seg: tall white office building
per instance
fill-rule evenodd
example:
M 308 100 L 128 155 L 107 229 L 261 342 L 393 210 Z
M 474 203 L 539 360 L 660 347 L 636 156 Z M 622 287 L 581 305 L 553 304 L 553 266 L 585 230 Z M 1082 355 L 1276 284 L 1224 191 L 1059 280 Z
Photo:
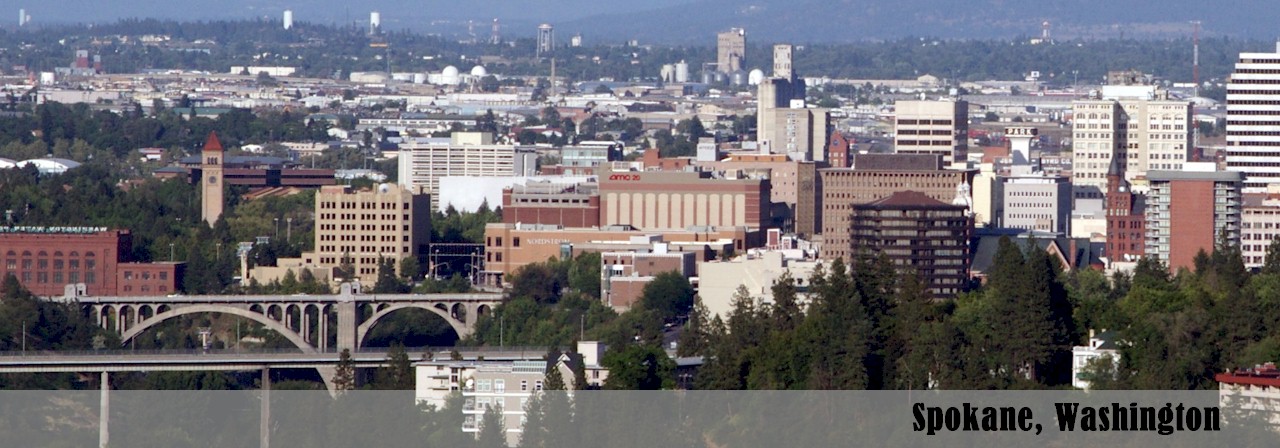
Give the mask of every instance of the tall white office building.
M 1245 173 L 1245 192 L 1265 192 L 1268 184 L 1280 183 L 1280 43 L 1277 43 L 1277 51 L 1273 53 L 1241 53 L 1228 83 L 1227 100 L 1227 124 L 1226 128 L 1227 152 L 1226 161 L 1228 170 Z
M 293 10 L 285 10 L 283 13 L 283 27 L 286 31 L 293 27 Z

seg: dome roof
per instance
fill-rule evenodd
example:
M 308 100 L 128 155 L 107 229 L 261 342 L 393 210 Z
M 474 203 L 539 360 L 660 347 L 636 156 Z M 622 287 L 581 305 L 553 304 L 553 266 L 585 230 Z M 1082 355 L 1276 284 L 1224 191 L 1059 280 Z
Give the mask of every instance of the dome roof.
M 761 83 L 764 79 L 764 72 L 759 69 L 753 69 L 748 75 L 748 84 L 753 85 L 757 85 Z
M 444 68 L 441 73 L 443 76 L 448 77 L 452 76 L 454 77 L 459 76 L 459 70 L 451 65 Z
M 485 76 L 488 74 L 486 69 L 482 65 L 477 65 L 472 68 L 470 72 L 472 76 L 481 77 Z

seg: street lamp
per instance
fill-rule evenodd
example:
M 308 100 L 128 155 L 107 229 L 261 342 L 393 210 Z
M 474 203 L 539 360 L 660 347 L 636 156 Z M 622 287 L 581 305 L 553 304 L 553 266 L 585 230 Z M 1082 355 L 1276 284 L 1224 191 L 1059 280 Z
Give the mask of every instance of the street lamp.
M 286 230 L 286 241 L 287 243 L 291 243 L 291 231 L 292 217 L 288 217 L 290 218 L 286 218 L 287 223 Z
M 174 243 L 169 243 L 170 253 L 170 262 L 173 262 L 175 258 L 174 255 Z
M 279 228 L 278 224 L 279 222 L 279 218 L 273 218 L 273 221 L 275 229 L 274 236 L 278 238 Z

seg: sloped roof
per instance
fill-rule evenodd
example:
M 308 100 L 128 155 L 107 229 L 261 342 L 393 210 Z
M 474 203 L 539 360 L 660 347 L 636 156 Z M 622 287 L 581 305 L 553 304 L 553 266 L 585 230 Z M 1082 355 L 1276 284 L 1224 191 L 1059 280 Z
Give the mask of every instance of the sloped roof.
M 919 206 L 952 206 L 950 204 L 936 200 L 921 192 L 913 191 L 900 191 L 894 193 L 887 197 L 867 203 L 865 206 L 878 207 Z
M 1061 253 L 1064 261 L 1068 263 L 1074 258 L 1075 262 L 1073 266 L 1068 266 L 1069 270 L 1087 267 L 1096 263 L 1100 263 L 1101 247 L 1095 247 L 1088 238 L 1044 237 L 1038 236 L 1033 239 L 1023 234 L 1010 237 L 1012 243 L 1022 250 L 1024 255 L 1030 251 L 1032 241 L 1041 249 L 1052 252 L 1057 251 Z M 976 238 L 974 244 L 971 271 L 978 273 L 983 273 L 989 270 L 993 263 L 999 245 L 1000 235 L 987 235 Z M 1072 239 L 1076 242 L 1075 255 L 1070 253 Z
M 215 132 L 211 131 L 204 144 L 203 151 L 216 151 L 221 152 L 224 150 Z

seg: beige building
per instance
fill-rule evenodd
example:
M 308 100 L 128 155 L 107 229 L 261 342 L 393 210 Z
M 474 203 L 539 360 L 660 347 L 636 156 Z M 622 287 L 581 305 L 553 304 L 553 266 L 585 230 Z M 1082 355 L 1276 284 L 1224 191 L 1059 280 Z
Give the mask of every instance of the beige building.
M 723 73 L 731 73 L 743 69 L 746 49 L 745 30 L 740 28 L 733 28 L 728 31 L 722 32 L 717 34 L 717 70 Z
M 684 229 L 703 226 L 765 228 L 770 224 L 770 180 L 739 177 L 736 172 L 718 176 L 713 173 L 647 171 L 643 172 L 611 172 L 600 175 L 599 182 L 601 205 L 601 225 L 606 226 L 629 225 L 641 230 Z
M 817 171 L 817 164 L 812 162 L 794 161 L 784 155 L 766 154 L 734 154 L 719 161 L 698 163 L 698 168 L 719 171 L 741 171 L 746 173 L 767 171 L 770 182 L 770 199 L 774 205 L 772 210 L 773 226 L 807 237 L 817 233 L 816 203 Z M 779 209 L 779 205 L 786 207 L 785 214 Z
M 968 152 L 968 102 L 961 100 L 947 100 L 932 101 L 896 101 L 895 106 L 895 149 L 897 153 L 914 154 L 932 154 L 942 156 L 945 166 L 965 165 Z
M 895 192 L 908 190 L 921 192 L 934 199 L 947 203 L 953 203 L 968 190 L 974 176 L 975 171 L 946 170 L 941 167 L 940 156 L 920 154 L 860 154 L 855 157 L 854 168 L 828 168 L 819 170 L 820 225 L 823 237 L 820 259 L 829 260 L 843 258 L 849 262 L 851 239 L 851 218 L 855 205 L 867 203 L 887 197 Z
M 827 160 L 828 140 L 831 126 L 829 109 L 813 108 L 805 108 L 801 100 L 796 100 L 801 103 L 788 107 L 761 108 L 757 119 L 758 143 L 772 154 L 786 154 L 794 160 L 823 162 Z
M 415 188 L 425 188 L 432 196 L 433 201 L 438 199 L 441 178 L 454 176 L 473 177 L 497 177 L 530 176 L 536 174 L 537 155 L 534 149 L 494 143 L 493 134 L 474 132 L 455 132 L 448 141 L 407 142 L 401 145 L 398 157 L 399 184 Z
M 812 272 L 818 266 L 823 265 L 822 261 L 805 259 L 801 251 L 754 251 L 727 261 L 714 260 L 698 263 L 698 295 L 701 302 L 712 315 L 718 315 L 723 319 L 727 319 L 733 307 L 733 298 L 740 287 L 745 287 L 751 296 L 763 304 L 773 304 L 772 287 L 784 273 L 789 273 L 795 281 L 798 290 L 803 291 L 807 290 Z M 802 304 L 808 302 L 807 294 L 802 293 L 799 298 Z
M 1244 263 L 1247 268 L 1261 268 L 1266 261 L 1267 250 L 1273 240 L 1280 236 L 1280 196 L 1275 193 L 1244 193 L 1243 197 L 1241 243 L 1241 250 Z
M 1149 170 L 1181 170 L 1193 145 L 1192 116 L 1192 104 L 1188 101 L 1170 100 L 1167 92 L 1155 86 L 1143 85 L 1104 86 L 1099 98 L 1073 102 L 1072 139 L 1072 175 L 1073 195 L 1075 199 L 1101 199 L 1107 190 L 1107 176 L 1113 158 L 1117 160 L 1126 180 L 1135 185 L 1141 185 Z
M 286 270 L 294 270 L 296 275 L 303 269 L 311 269 L 320 278 L 335 279 L 334 270 L 343 264 L 343 258 L 347 257 L 361 283 L 367 287 L 376 283 L 379 260 L 383 258 L 394 260 L 397 271 L 401 260 L 412 257 L 421 260 L 426 253 L 430 235 L 430 197 L 421 191 L 392 184 L 382 184 L 371 190 L 353 191 L 347 186 L 324 186 L 316 194 L 314 252 L 304 252 L 300 258 L 280 258 L 275 267 L 258 267 L 252 271 L 250 277 L 263 284 L 282 277 Z
M 691 252 L 701 254 L 699 260 L 714 258 L 723 253 L 739 253 L 747 249 L 763 245 L 763 237 L 760 230 L 738 227 L 699 227 L 691 229 L 678 229 L 642 231 L 620 226 L 597 228 L 566 228 L 550 225 L 491 223 L 485 227 L 485 269 L 483 273 L 488 283 L 500 283 L 508 276 L 527 264 L 544 262 L 554 257 L 563 260 L 585 252 L 605 252 L 629 250 L 648 250 L 655 243 L 665 243 L 672 252 Z

